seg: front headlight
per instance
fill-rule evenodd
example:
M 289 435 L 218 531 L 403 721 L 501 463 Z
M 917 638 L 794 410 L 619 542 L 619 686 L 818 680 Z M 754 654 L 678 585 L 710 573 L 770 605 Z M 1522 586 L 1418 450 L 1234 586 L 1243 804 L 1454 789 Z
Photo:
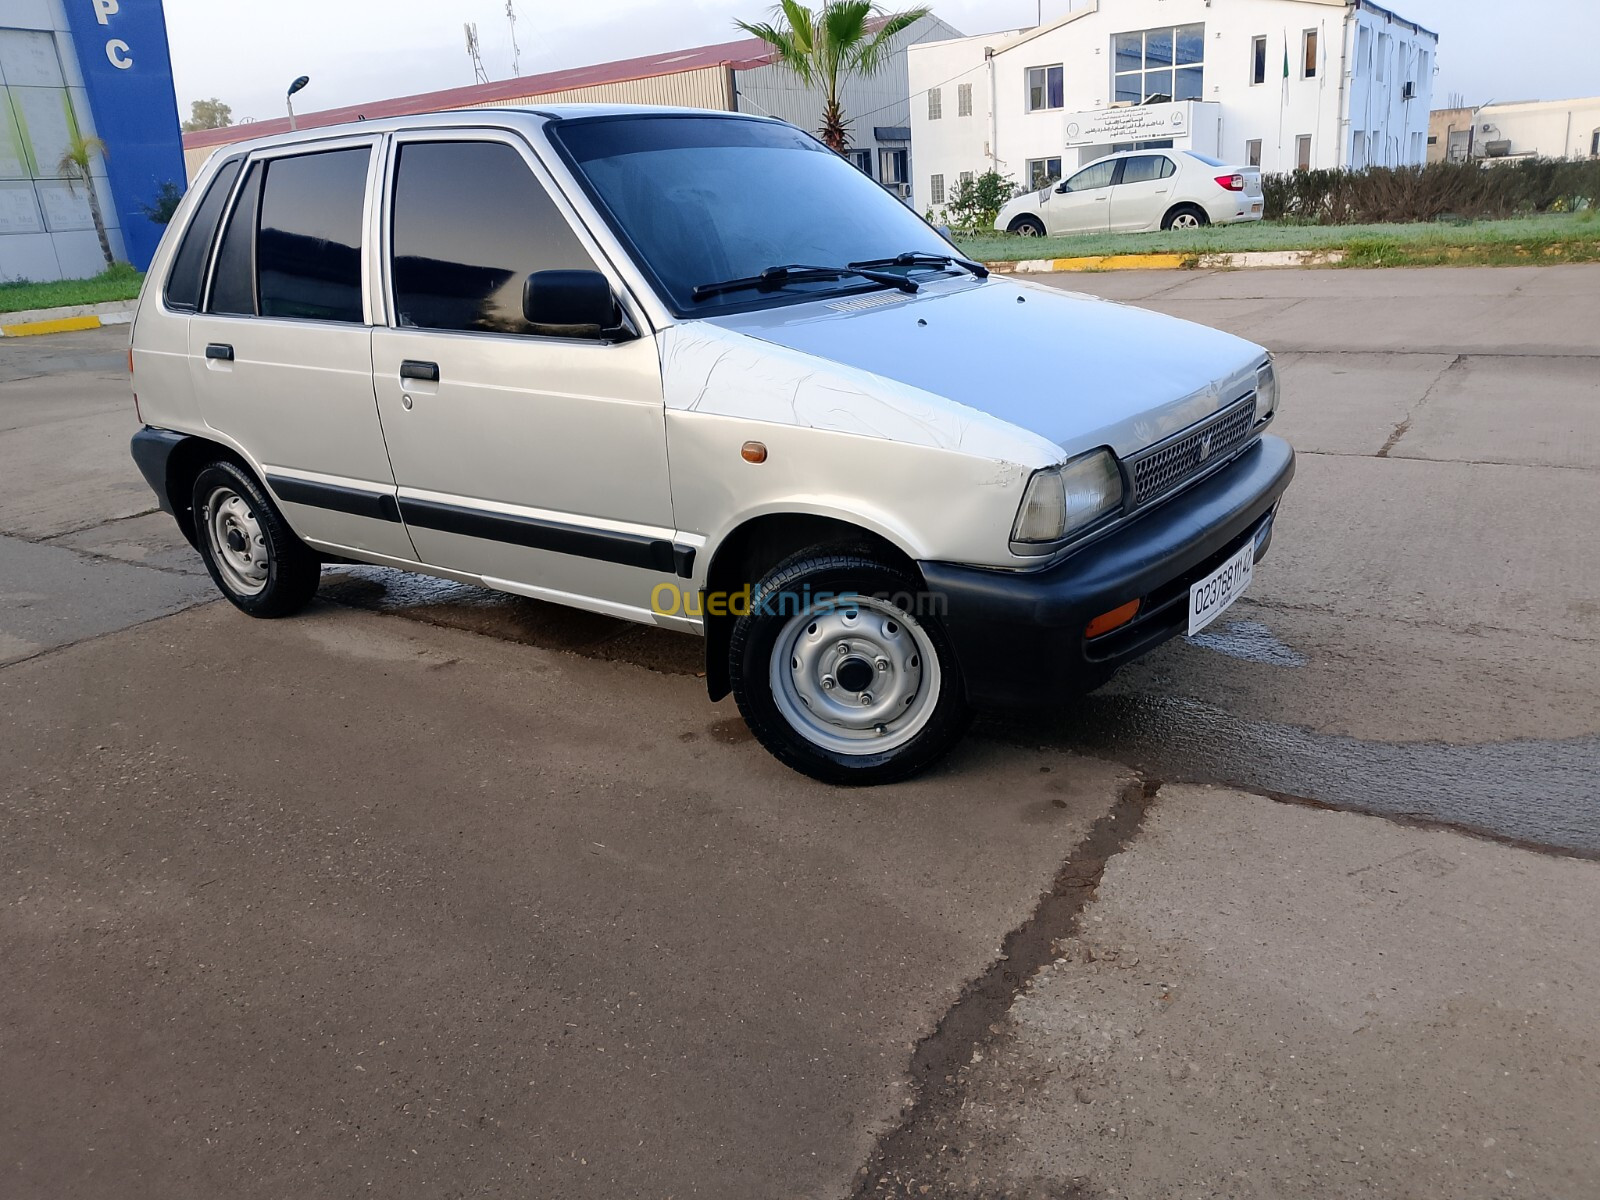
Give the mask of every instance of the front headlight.
M 1255 422 L 1260 424 L 1275 414 L 1279 405 L 1280 391 L 1273 361 L 1269 359 L 1258 371 L 1258 384 L 1256 393 Z
M 1123 496 L 1122 475 L 1116 460 L 1109 450 L 1100 449 L 1081 456 L 1065 464 L 1036 472 L 1028 484 L 1013 530 L 1012 542 L 1028 546 L 1045 546 L 1062 540 L 1121 507 Z

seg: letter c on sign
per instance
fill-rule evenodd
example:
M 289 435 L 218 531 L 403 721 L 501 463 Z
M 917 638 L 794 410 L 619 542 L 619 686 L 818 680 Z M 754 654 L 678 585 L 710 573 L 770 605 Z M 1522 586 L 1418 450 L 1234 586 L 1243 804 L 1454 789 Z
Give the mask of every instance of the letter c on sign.
M 120 8 L 120 0 L 92 0 L 95 8 L 98 22 L 103 25 L 107 25 L 109 17 L 118 13 Z
M 119 69 L 125 70 L 134 66 L 134 61 L 129 55 L 130 48 L 126 42 L 119 39 L 112 39 L 106 43 L 106 54 L 112 65 Z

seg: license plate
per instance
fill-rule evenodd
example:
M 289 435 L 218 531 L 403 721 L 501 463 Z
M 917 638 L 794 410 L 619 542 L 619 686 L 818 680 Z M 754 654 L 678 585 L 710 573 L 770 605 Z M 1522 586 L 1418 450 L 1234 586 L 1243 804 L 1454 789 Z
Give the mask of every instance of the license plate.
M 1193 585 L 1190 592 L 1188 633 L 1192 636 L 1206 628 L 1234 603 L 1246 590 L 1252 581 L 1256 546 L 1253 540 L 1208 577 Z

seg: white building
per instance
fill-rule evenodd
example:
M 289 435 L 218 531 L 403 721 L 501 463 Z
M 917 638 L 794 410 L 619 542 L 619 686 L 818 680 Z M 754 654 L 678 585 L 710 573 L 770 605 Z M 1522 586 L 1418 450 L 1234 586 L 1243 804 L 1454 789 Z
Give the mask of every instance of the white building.
M 1510 159 L 1534 157 L 1569 158 L 1600 157 L 1600 97 L 1585 99 L 1496 103 L 1472 109 L 1442 110 L 1434 114 L 1430 138 L 1430 160 L 1462 161 L 1469 158 Z
M 1366 0 L 1092 0 L 1073 14 L 1037 28 L 914 45 L 909 50 L 915 204 L 937 210 L 964 173 L 995 170 L 1033 187 L 1115 149 L 1145 147 L 1188 149 L 1273 172 L 1310 168 L 1424 163 L 1438 35 Z

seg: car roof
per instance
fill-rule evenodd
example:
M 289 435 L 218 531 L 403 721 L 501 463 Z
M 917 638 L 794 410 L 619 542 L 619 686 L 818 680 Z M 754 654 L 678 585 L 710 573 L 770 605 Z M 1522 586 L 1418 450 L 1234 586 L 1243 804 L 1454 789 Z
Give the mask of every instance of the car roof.
M 361 135 L 418 130 L 471 128 L 487 125 L 503 127 L 530 124 L 541 126 L 580 119 L 633 116 L 692 116 L 779 123 L 774 117 L 690 107 L 592 103 L 508 106 L 455 109 L 326 125 L 306 130 L 282 133 L 218 145 L 215 158 L 219 159 L 262 148 L 311 143 Z

